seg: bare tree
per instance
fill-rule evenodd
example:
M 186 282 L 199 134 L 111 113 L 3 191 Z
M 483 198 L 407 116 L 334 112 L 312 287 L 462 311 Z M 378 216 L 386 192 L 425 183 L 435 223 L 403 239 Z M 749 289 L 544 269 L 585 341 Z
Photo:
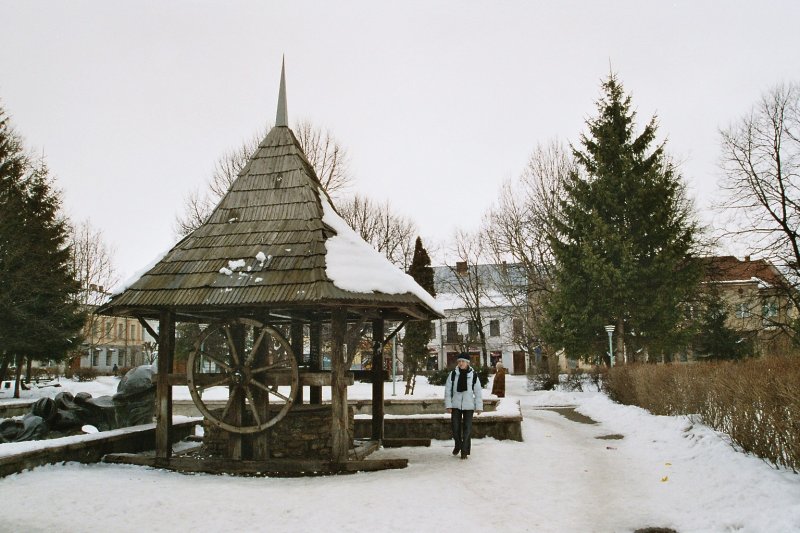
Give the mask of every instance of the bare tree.
M 797 291 L 800 276 L 800 83 L 778 85 L 765 93 L 750 112 L 721 133 L 722 139 L 721 165 L 725 176 L 720 184 L 726 196 L 719 206 L 733 215 L 726 236 L 740 241 L 744 240 L 753 246 L 753 252 L 772 263 L 786 275 L 787 283 L 779 289 L 796 307 L 800 307 L 800 299 Z
M 267 135 L 264 131 L 241 143 L 241 145 L 223 154 L 216 163 L 212 176 L 204 188 L 190 193 L 185 199 L 183 213 L 176 217 L 175 230 L 178 235 L 184 236 L 203 224 L 212 211 L 229 189 L 247 163 L 257 150 L 261 141 Z M 323 131 L 306 121 L 302 121 L 296 125 L 297 139 L 318 177 L 323 188 L 333 197 L 347 189 L 352 181 L 349 169 L 349 157 L 346 151 L 329 130 Z
M 510 264 L 499 269 L 499 282 L 496 288 L 511 305 L 507 307 L 511 320 L 520 321 L 523 326 L 512 328 L 512 341 L 530 354 L 542 343 L 537 334 L 542 317 L 541 303 L 552 290 L 554 261 L 550 240 L 553 230 L 552 225 L 559 211 L 559 200 L 564 194 L 564 185 L 567 178 L 575 169 L 570 152 L 560 141 L 553 140 L 545 145 L 539 145 L 534 149 L 522 174 L 517 178 L 508 181 L 502 186 L 499 199 L 484 218 L 482 230 L 488 256 L 497 265 Z
M 455 265 L 448 265 L 451 274 L 442 281 L 442 293 L 448 293 L 455 294 L 464 304 L 463 311 L 464 317 L 468 322 L 468 335 L 463 341 L 462 351 L 467 351 L 469 345 L 474 343 L 480 345 L 482 362 L 484 366 L 488 366 L 488 358 L 484 315 L 483 311 L 485 306 L 489 303 L 491 281 L 484 264 L 484 243 L 481 233 L 470 233 L 460 230 L 454 236 L 454 250 L 456 258 Z
M 388 200 L 381 203 L 367 197 L 356 194 L 337 202 L 337 210 L 350 227 L 359 234 L 362 238 L 404 271 L 408 269 L 413 255 L 415 239 L 417 234 L 416 226 L 412 220 L 404 216 L 394 212 Z
M 104 238 L 102 230 L 94 228 L 87 219 L 70 227 L 68 242 L 71 248 L 73 268 L 76 278 L 80 285 L 80 290 L 77 296 L 79 303 L 87 312 L 87 318 L 84 328 L 84 336 L 92 350 L 96 342 L 101 341 L 107 333 L 98 327 L 99 319 L 92 311 L 104 302 L 109 297 L 109 289 L 115 285 L 119 280 L 113 261 L 114 249 L 106 244 Z
M 330 196 L 335 197 L 345 192 L 350 187 L 352 180 L 349 166 L 350 162 L 348 152 L 335 138 L 329 130 L 324 131 L 315 127 L 308 121 L 304 120 L 298 123 L 294 131 L 308 159 L 315 171 L 323 188 Z

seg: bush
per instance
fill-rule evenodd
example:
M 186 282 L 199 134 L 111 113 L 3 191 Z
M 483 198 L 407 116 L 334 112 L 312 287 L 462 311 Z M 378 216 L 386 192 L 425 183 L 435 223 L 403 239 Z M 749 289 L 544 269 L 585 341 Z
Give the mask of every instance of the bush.
M 559 370 L 557 357 L 550 357 L 541 361 L 529 369 L 527 376 L 527 388 L 529 391 L 544 390 L 553 390 L 560 382 Z
M 670 365 L 631 364 L 612 368 L 605 383 L 605 389 L 611 398 L 621 403 L 640 406 L 657 415 L 688 415 L 702 423 L 727 434 L 736 445 L 746 452 L 750 452 L 778 466 L 784 466 L 800 472 L 800 413 L 800 357 L 765 357 L 741 362 L 729 362 Z
M 98 371 L 94 368 L 79 368 L 72 371 L 72 378 L 80 382 L 84 382 L 93 381 L 99 375 Z
M 448 377 L 452 369 L 443 369 L 430 372 L 428 375 L 428 384 L 435 385 L 441 386 L 445 385 L 445 381 Z M 480 366 L 473 366 L 473 368 L 477 373 L 482 388 L 485 388 L 489 380 L 489 371 L 488 367 Z

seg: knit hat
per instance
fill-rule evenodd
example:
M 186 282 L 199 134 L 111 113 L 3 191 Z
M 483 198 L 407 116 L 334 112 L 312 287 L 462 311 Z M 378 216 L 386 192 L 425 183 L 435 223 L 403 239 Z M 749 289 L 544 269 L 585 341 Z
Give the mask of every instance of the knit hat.
M 466 360 L 464 361 L 470 362 L 470 358 L 468 354 L 464 352 L 463 352 L 458 355 L 457 360 Z

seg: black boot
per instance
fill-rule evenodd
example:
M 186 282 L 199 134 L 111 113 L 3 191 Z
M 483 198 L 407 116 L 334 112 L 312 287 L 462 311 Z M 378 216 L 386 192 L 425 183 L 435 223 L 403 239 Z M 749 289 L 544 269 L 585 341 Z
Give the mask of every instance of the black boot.
M 460 446 L 458 445 L 456 445 L 453 450 L 452 455 L 458 455 L 461 450 Z
M 463 460 L 465 460 L 467 459 L 469 454 L 466 454 L 468 453 L 462 451 L 461 453 L 461 457 L 459 457 Z

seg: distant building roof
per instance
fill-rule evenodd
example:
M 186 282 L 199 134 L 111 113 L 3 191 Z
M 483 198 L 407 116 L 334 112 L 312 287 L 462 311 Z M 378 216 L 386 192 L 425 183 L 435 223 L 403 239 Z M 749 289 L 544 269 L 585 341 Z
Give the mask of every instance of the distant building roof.
M 705 280 L 711 282 L 744 282 L 756 279 L 770 286 L 778 286 L 786 283 L 785 279 L 773 265 L 762 259 L 751 260 L 748 256 L 743 261 L 733 256 L 712 256 L 699 258 L 703 265 L 705 274 Z

